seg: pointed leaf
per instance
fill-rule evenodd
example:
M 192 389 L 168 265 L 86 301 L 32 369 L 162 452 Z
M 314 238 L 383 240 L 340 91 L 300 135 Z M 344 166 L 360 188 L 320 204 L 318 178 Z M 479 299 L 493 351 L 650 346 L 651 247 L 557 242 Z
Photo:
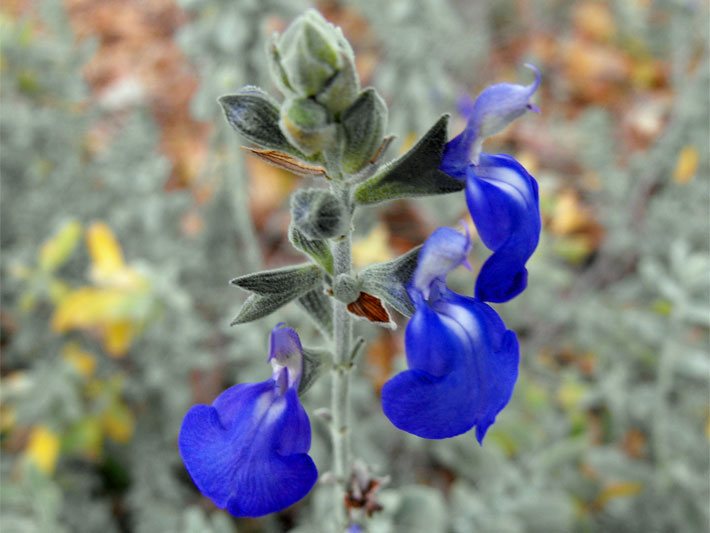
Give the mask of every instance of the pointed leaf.
M 226 95 L 219 98 L 219 102 L 223 109 L 228 123 L 239 133 L 252 142 L 262 147 L 286 152 L 303 157 L 295 148 L 291 146 L 279 127 L 280 113 L 279 107 L 267 93 L 257 87 L 247 86 L 234 95 Z
M 363 289 L 376 295 L 400 313 L 408 317 L 414 313 L 414 308 L 408 294 L 407 289 L 417 265 L 418 257 L 421 246 L 420 246 L 391 261 L 375 264 L 365 268 L 359 276 L 363 283 Z
M 343 169 L 349 173 L 354 173 L 360 170 L 371 158 L 376 152 L 382 141 L 384 129 L 387 119 L 387 108 L 385 103 L 373 88 L 366 88 L 342 115 L 341 122 L 345 136 L 345 145 L 342 160 Z
M 332 300 L 324 294 L 322 290 L 320 288 L 310 291 L 299 298 L 298 302 L 307 312 L 321 332 L 328 338 L 332 338 L 333 324 L 333 319 Z
M 298 293 L 302 294 L 316 287 L 322 281 L 322 275 L 318 266 L 308 263 L 249 274 L 233 279 L 230 283 L 244 289 L 261 295 Z
M 306 237 L 295 225 L 291 224 L 289 228 L 289 239 L 293 246 L 309 256 L 321 266 L 324 270 L 330 274 L 333 272 L 333 256 L 329 244 L 324 240 L 316 240 Z
M 288 295 L 274 295 L 276 294 L 266 295 L 252 294 L 244 303 L 240 309 L 236 317 L 230 322 L 230 326 L 236 325 L 253 321 L 268 315 L 289 302 L 293 298 L 289 298 Z
M 383 166 L 375 175 L 360 185 L 355 192 L 355 199 L 360 204 L 373 204 L 385 201 L 408 197 L 442 194 L 463 190 L 465 186 L 464 182 L 454 179 L 439 169 L 445 144 L 447 140 L 447 131 L 448 115 L 443 115 L 438 121 L 412 149 L 400 158 Z
M 291 301 L 314 289 L 320 290 L 323 282 L 323 274 L 317 265 L 305 264 L 254 273 L 234 279 L 231 283 L 244 289 L 255 293 L 248 298 L 242 306 L 237 316 L 230 324 L 234 325 L 249 322 L 266 316 Z
M 330 352 L 323 349 L 303 347 L 303 368 L 301 378 L 298 389 L 299 396 L 304 394 L 317 380 L 323 373 L 327 365 L 325 364 L 332 359 Z

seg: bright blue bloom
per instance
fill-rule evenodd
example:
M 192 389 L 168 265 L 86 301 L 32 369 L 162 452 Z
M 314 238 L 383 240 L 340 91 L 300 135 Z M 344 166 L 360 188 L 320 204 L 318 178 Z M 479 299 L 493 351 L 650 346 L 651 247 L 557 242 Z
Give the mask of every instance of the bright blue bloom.
M 466 196 L 468 207 L 482 241 L 493 253 L 482 266 L 476 281 L 475 295 L 480 300 L 499 303 L 508 301 L 522 292 L 527 286 L 527 270 L 524 266 L 538 245 L 541 229 L 538 188 L 536 181 L 513 157 L 504 154 L 492 155 L 483 153 L 479 165 L 469 165 L 466 171 Z
M 280 324 L 272 331 L 269 360 L 273 368 L 273 376 L 264 382 L 234 385 L 218 396 L 211 406 L 194 405 L 185 416 L 178 439 L 179 450 L 186 467 L 198 489 L 220 508 L 225 508 L 234 516 L 257 517 L 282 510 L 306 496 L 316 482 L 318 474 L 314 463 L 307 453 L 310 449 L 311 433 L 309 419 L 299 400 L 297 392 L 302 372 L 302 347 L 295 331 Z
M 506 329 L 504 323 L 492 308 L 478 299 L 460 295 L 448 289 L 444 280 L 450 270 L 465 263 L 471 245 L 469 237 L 449 228 L 440 228 L 431 235 L 422 248 L 409 293 L 415 306 L 415 312 L 405 331 L 405 346 L 409 369 L 390 379 L 382 390 L 383 412 L 397 428 L 424 438 L 437 439 L 452 437 L 466 432 L 476 425 L 476 438 L 481 444 L 487 430 L 510 399 L 518 373 L 519 349 L 515 333 Z
M 505 155 L 492 155 L 481 152 L 482 144 L 486 137 L 496 133 L 528 110 L 539 111 L 529 100 L 540 85 L 540 73 L 535 67 L 528 65 L 536 74 L 535 82 L 527 86 L 504 83 L 494 85 L 484 90 L 473 103 L 463 101 L 459 106 L 469 117 L 465 130 L 447 144 L 440 168 L 452 176 L 466 181 L 466 195 L 469 211 L 484 244 L 494 252 L 483 266 L 476 283 L 476 298 L 491 302 L 506 302 L 521 293 L 527 285 L 527 271 L 524 265 L 537 247 L 541 229 L 538 189 L 535 179 L 512 157 Z
M 538 69 L 532 65 L 526 64 L 535 74 L 535 81 L 528 86 L 506 83 L 495 84 L 482 91 L 473 103 L 464 101 L 459 103 L 459 108 L 468 119 L 467 125 L 463 132 L 449 142 L 445 149 L 441 170 L 455 176 L 462 175 L 469 163 L 478 164 L 484 138 L 494 135 L 502 130 L 511 122 L 528 111 L 540 112 L 539 108 L 529 101 L 540 85 L 541 75 Z

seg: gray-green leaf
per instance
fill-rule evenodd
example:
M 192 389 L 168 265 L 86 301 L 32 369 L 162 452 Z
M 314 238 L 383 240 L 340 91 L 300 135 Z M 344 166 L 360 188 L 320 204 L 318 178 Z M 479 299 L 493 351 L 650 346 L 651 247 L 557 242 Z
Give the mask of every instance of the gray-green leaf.
M 329 338 L 332 337 L 333 325 L 333 321 L 332 300 L 324 294 L 320 287 L 309 292 L 299 297 L 298 302 L 306 311 L 323 335 Z
M 248 298 L 231 324 L 232 325 L 248 322 L 264 317 L 291 301 L 314 289 L 321 290 L 323 281 L 322 272 L 317 265 L 309 264 L 304 264 L 268 271 L 264 271 L 246 275 L 232 280 L 231 283 L 254 293 Z
M 345 144 L 342 159 L 343 169 L 349 173 L 354 173 L 360 170 L 370 159 L 381 144 L 387 119 L 387 108 L 385 103 L 373 88 L 366 88 L 358 97 L 349 108 L 344 111 L 341 121 L 345 136 Z
M 303 347 L 303 369 L 301 378 L 298 389 L 298 394 L 302 395 L 311 387 L 322 374 L 326 366 L 325 362 L 331 360 L 331 354 L 327 350 L 315 348 Z
M 247 139 L 257 145 L 263 147 L 283 151 L 303 157 L 288 141 L 279 127 L 280 113 L 278 105 L 266 92 L 257 87 L 249 86 L 243 88 L 236 94 L 219 97 L 219 102 L 223 109 L 228 123 L 239 133 Z
M 414 313 L 414 307 L 407 292 L 407 287 L 410 282 L 417 265 L 418 257 L 421 246 L 419 246 L 391 261 L 372 265 L 364 269 L 360 274 L 360 278 L 363 284 L 363 290 L 377 296 L 403 315 L 409 317 Z
M 398 159 L 386 164 L 372 177 L 360 185 L 355 192 L 355 198 L 358 203 L 364 205 L 402 198 L 441 194 L 460 191 L 465 187 L 463 182 L 450 177 L 439 169 L 447 136 L 448 115 L 443 115 L 437 122 L 411 150 Z
M 321 266 L 329 274 L 333 274 L 333 257 L 328 241 L 311 239 L 307 237 L 292 223 L 289 228 L 289 239 L 293 246 L 309 256 Z

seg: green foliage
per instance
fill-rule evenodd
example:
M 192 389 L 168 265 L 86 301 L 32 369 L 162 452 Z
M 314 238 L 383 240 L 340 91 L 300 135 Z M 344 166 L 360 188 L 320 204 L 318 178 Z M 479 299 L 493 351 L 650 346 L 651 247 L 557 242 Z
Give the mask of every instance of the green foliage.
M 235 325 L 253 321 L 266 316 L 293 300 L 298 298 L 311 291 L 322 290 L 323 282 L 323 275 L 318 266 L 306 263 L 277 269 L 249 274 L 233 279 L 231 283 L 253 293 L 244 303 L 230 325 Z
M 306 236 L 292 221 L 289 227 L 289 240 L 294 247 L 303 252 L 311 258 L 323 268 L 329 274 L 333 274 L 333 256 L 329 245 L 325 240 L 317 239 L 312 239 Z
M 284 136 L 279 127 L 279 110 L 277 105 L 262 89 L 247 86 L 238 93 L 221 97 L 219 101 L 224 111 L 227 121 L 234 129 L 248 140 L 261 146 L 284 151 L 294 151 L 292 147 Z
M 407 292 L 407 287 L 416 268 L 418 255 L 421 247 L 416 247 L 405 254 L 389 262 L 374 264 L 367 267 L 362 271 L 363 289 L 378 296 L 404 316 L 411 316 L 415 310 Z
M 367 205 L 402 198 L 446 193 L 460 191 L 465 187 L 463 183 L 450 177 L 439 169 L 445 145 L 448 139 L 447 128 L 448 116 L 444 114 L 417 143 L 411 150 L 396 160 L 385 165 L 373 176 L 355 189 L 355 199 L 360 204 Z
M 345 208 L 340 200 L 332 193 L 324 189 L 317 189 L 300 189 L 291 196 L 291 210 L 292 222 L 299 232 L 303 234 L 313 242 L 338 237 L 345 233 L 346 225 Z
M 342 121 L 344 136 L 344 151 L 342 159 L 344 170 L 349 173 L 353 173 L 359 171 L 375 154 L 382 141 L 387 121 L 387 108 L 384 102 L 374 89 L 368 88 L 360 94 L 356 100 L 343 113 Z

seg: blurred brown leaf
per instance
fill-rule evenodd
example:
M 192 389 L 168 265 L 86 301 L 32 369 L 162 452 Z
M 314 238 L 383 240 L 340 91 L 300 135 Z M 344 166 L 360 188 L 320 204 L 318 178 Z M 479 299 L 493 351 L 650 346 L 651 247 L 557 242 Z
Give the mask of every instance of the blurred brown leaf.
M 191 117 L 189 105 L 198 85 L 198 80 L 187 60 L 173 38 L 176 31 L 188 18 L 173 0 L 153 0 L 149 2 L 138 0 L 66 0 L 65 4 L 75 31 L 80 38 L 95 37 L 99 44 L 97 52 L 85 67 L 85 75 L 97 98 L 111 109 L 125 105 L 144 102 L 149 105 L 161 129 L 161 149 L 173 164 L 170 187 L 185 187 L 195 178 L 205 158 L 209 126 L 196 121 Z

